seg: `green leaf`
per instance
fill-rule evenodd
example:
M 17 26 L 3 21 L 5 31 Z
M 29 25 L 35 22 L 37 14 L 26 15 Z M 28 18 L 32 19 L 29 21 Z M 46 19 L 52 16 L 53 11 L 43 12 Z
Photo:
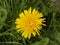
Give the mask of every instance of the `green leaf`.
M 41 43 L 40 41 L 40 45 L 48 45 L 49 41 L 49 38 L 42 38 Z
M 0 9 L 0 25 L 3 24 L 7 17 L 7 11 L 4 9 Z
M 33 2 L 30 4 L 34 7 L 37 7 L 40 3 L 41 0 L 37 0 L 39 1 L 35 0 L 33 4 Z
M 60 45 L 56 42 L 51 40 L 50 41 L 48 45 Z
M 60 34 L 57 30 L 54 34 L 54 36 L 55 40 L 57 40 L 60 44 Z
M 22 0 L 20 7 L 20 12 L 24 9 L 26 2 L 26 0 Z
M 6 10 L 1 8 L 0 11 L 0 31 L 3 26 L 3 24 L 7 17 L 7 11 Z
M 43 38 L 38 42 L 36 42 L 30 45 L 48 45 L 49 41 L 49 38 Z
M 40 42 L 36 42 L 31 44 L 29 45 L 40 45 Z

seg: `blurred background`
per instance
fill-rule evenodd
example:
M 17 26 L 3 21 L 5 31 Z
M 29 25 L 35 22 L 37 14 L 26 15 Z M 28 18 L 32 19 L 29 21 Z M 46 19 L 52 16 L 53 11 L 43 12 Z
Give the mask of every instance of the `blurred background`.
M 60 45 L 60 0 L 0 0 L 0 45 Z M 21 13 L 23 10 L 28 9 L 30 8 L 28 7 L 32 7 L 33 10 L 34 8 L 38 10 L 38 11 L 43 13 L 43 14 L 46 19 L 46 23 L 44 23 L 48 26 L 42 28 L 40 35 L 39 37 L 38 35 L 35 37 L 32 36 L 30 40 L 29 38 L 29 40 L 22 37 L 21 36 L 19 33 L 17 33 L 15 25 L 15 20 L 18 16 L 20 12 Z

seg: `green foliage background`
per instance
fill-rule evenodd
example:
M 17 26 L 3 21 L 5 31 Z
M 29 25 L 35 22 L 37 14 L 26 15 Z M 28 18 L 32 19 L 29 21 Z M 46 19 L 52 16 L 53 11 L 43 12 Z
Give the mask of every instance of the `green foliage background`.
M 50 0 L 0 0 L 0 45 L 60 45 L 60 13 L 58 12 L 58 8 L 55 4 L 55 3 Z M 42 36 L 31 37 L 31 39 L 30 40 L 26 39 L 25 40 L 22 36 L 21 38 L 21 35 L 16 32 L 15 23 L 14 23 L 16 18 L 18 17 L 19 13 L 23 11 L 25 9 L 29 9 L 29 7 L 35 8 L 44 14 L 44 16 L 46 19 L 46 25 L 48 26 L 42 28 L 44 29 L 41 30 L 41 34 L 40 35 Z

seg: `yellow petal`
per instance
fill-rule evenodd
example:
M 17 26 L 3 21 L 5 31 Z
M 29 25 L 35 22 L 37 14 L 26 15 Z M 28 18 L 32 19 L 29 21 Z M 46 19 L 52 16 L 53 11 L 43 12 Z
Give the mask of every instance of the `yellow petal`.
M 28 11 L 31 15 L 31 6 Z
M 28 32 L 26 32 L 24 36 L 26 39 L 28 36 Z
M 34 31 L 32 33 L 34 37 L 36 34 L 36 32 Z
M 39 17 L 43 17 L 43 14 L 41 13 L 39 13 Z
M 46 24 L 41 24 L 44 26 L 46 26 Z
M 24 10 L 24 14 L 27 15 L 28 15 L 28 11 L 26 10 Z
M 24 16 L 25 16 L 23 12 L 19 14 L 19 17 L 24 18 Z
M 25 30 L 22 34 L 22 36 L 24 36 L 26 32 Z
M 35 8 L 32 12 L 33 13 L 31 14 L 36 16 L 38 12 Z
M 29 40 L 31 36 L 31 33 L 29 33 L 28 38 Z
M 16 25 L 17 30 L 19 27 L 20 29 L 20 25 Z

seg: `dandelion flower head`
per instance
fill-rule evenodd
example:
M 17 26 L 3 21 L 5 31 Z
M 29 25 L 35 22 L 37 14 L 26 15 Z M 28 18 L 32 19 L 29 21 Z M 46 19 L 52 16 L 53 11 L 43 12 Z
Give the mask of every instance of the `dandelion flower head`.
M 31 7 L 27 10 L 25 10 L 19 14 L 19 16 L 16 20 L 15 22 L 17 30 L 17 32 L 18 32 L 25 38 L 26 38 L 30 39 L 33 34 L 33 36 L 40 35 L 40 33 L 39 35 L 41 28 L 42 30 L 42 24 L 44 26 L 46 25 L 42 22 L 45 22 L 45 18 L 41 18 L 44 17 L 43 14 L 38 12 L 38 10 L 34 9 L 32 11 Z

